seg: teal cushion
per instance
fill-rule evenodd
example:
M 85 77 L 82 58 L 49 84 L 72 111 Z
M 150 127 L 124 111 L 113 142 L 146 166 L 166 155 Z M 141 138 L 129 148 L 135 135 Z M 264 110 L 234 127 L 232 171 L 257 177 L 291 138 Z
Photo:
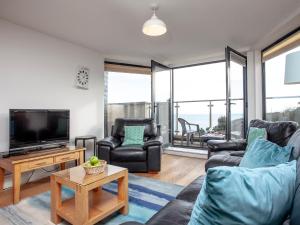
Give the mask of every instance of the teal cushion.
M 124 126 L 125 134 L 124 140 L 122 145 L 124 146 L 127 145 L 143 145 L 144 143 L 144 131 L 145 127 L 143 126 Z
M 195 203 L 190 220 L 189 225 L 281 225 L 286 218 L 288 213 L 291 209 L 295 192 L 296 172 L 296 160 L 288 163 L 279 165 L 274 167 L 268 167 L 252 169 L 240 167 L 224 167 L 226 166 L 212 168 L 208 170 L 206 180 Z
M 262 128 L 250 127 L 248 132 L 247 143 L 247 148 L 251 146 L 257 138 L 258 139 L 267 139 L 267 132 L 265 128 Z
M 288 145 L 289 146 L 281 147 L 276 144 L 266 140 L 260 139 L 258 139 L 254 141 L 254 142 L 246 151 L 244 156 L 241 161 L 239 166 L 241 167 L 254 168 L 270 166 L 274 166 L 279 164 L 284 163 L 289 161 L 290 157 L 293 147 Z

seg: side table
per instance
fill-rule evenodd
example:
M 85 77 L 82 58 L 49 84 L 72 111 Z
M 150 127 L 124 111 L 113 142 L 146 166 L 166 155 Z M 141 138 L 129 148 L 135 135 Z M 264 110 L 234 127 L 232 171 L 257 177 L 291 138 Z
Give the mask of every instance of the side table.
M 86 145 L 86 141 L 89 140 L 93 140 L 94 142 L 94 155 L 98 155 L 96 153 L 96 136 L 88 135 L 84 136 L 79 136 L 75 137 L 75 145 L 77 148 L 78 141 L 82 141 L 83 142 L 83 146 L 85 149 Z M 85 155 L 84 157 L 84 162 L 85 160 Z

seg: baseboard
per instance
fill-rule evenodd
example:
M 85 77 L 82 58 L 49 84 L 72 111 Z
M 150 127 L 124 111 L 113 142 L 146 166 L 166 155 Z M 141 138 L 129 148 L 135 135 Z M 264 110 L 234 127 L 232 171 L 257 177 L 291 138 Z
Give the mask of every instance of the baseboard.
M 193 149 L 169 147 L 170 148 L 164 149 L 164 153 L 166 154 L 182 156 L 187 157 L 198 158 L 203 159 L 207 159 L 207 155 L 208 155 L 206 150 L 199 150 Z

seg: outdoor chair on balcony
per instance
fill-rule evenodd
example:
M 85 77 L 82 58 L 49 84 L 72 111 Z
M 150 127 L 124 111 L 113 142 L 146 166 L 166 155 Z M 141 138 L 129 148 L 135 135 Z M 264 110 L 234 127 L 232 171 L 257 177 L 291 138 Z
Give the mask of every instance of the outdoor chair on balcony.
M 199 139 L 200 137 L 200 129 L 198 124 L 193 124 L 188 122 L 184 119 L 182 118 L 178 118 L 178 122 L 180 123 L 182 129 L 181 138 L 181 145 L 183 145 L 184 138 L 186 137 L 187 146 L 190 146 L 188 145 L 193 144 L 193 140 L 196 134 L 199 135 Z M 191 128 L 194 127 L 194 129 Z

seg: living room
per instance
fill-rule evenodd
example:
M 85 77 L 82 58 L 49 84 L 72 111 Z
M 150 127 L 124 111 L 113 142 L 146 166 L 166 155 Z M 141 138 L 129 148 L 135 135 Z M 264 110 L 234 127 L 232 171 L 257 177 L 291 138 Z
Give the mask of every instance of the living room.
M 300 150 L 299 111 L 300 55 L 300 0 L 280 0 L 250 1 L 230 0 L 225 3 L 217 1 L 136 1 L 77 1 L 0 0 L 0 56 L 1 74 L 0 97 L 0 225 L 43 224 L 116 224 L 133 225 L 176 224 L 180 225 L 213 224 L 275 224 L 294 225 L 300 224 L 300 215 L 297 210 L 300 200 L 298 167 L 296 163 Z

